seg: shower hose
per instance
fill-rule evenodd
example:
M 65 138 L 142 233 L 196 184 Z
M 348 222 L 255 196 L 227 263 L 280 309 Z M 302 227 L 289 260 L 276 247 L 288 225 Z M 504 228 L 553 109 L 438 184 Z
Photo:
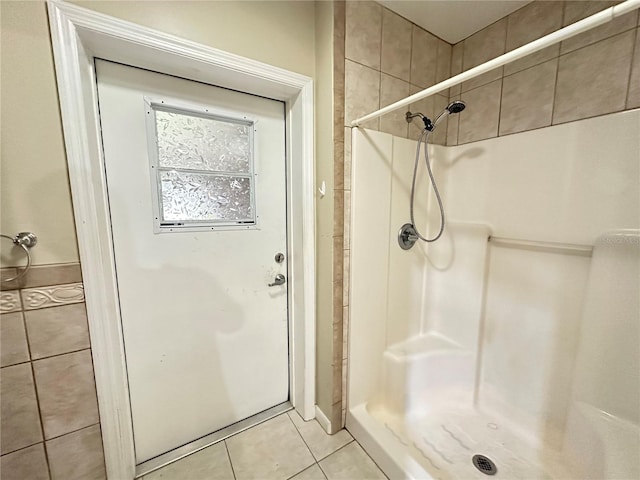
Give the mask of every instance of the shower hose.
M 410 219 L 416 234 L 420 239 L 426 242 L 433 242 L 437 240 L 442 236 L 445 226 L 445 219 L 444 210 L 440 194 L 437 187 L 431 168 L 428 151 L 428 140 L 431 132 L 425 128 L 422 132 L 417 144 L 416 154 L 412 181 L 410 205 Z M 421 146 L 424 141 L 424 156 L 427 169 L 432 186 L 438 203 L 440 214 L 440 227 L 439 231 L 435 237 L 429 239 L 422 235 L 419 231 L 414 218 L 414 203 L 416 179 L 421 147 Z

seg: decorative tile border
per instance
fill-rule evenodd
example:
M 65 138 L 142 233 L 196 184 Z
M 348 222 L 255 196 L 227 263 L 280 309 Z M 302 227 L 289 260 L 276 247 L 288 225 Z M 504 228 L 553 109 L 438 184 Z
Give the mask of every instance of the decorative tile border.
M 0 313 L 7 313 L 14 312 L 22 310 L 22 306 L 19 294 L 17 290 L 11 291 L 4 291 L 0 292 Z
M 21 290 L 22 299 L 24 306 L 24 310 L 31 310 L 55 306 L 84 302 L 84 291 L 82 283 L 73 283 L 75 284 L 61 285 L 25 289 Z

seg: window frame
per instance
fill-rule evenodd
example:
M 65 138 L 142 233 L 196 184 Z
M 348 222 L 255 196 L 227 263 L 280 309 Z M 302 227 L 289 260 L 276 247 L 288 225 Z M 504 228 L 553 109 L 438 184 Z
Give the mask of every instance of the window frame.
M 147 138 L 147 148 L 151 189 L 153 229 L 155 234 L 186 232 L 260 229 L 258 209 L 256 198 L 256 187 L 258 175 L 258 163 L 257 146 L 258 140 L 257 129 L 258 119 L 242 112 L 206 105 L 196 104 L 165 97 L 153 98 L 145 96 L 144 102 Z M 249 126 L 250 144 L 249 173 L 196 170 L 166 167 L 160 167 L 159 163 L 156 110 L 215 120 L 227 121 L 242 124 Z M 161 172 L 173 171 L 214 176 L 235 176 L 249 178 L 250 184 L 250 198 L 253 220 L 189 220 L 170 223 L 162 221 L 163 208 L 162 199 Z

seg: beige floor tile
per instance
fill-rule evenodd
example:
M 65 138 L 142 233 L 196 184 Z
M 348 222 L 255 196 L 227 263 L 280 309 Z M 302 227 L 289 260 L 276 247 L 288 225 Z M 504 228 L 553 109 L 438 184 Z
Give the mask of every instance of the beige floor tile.
M 2 480 L 49 480 L 48 468 L 44 450 L 44 445 L 40 443 L 30 447 L 2 456 L 0 470 Z
M 315 464 L 308 468 L 291 478 L 291 480 L 326 480 L 326 477 L 322 471 L 317 464 Z
M 316 459 L 320 460 L 336 451 L 353 440 L 350 434 L 344 429 L 333 435 L 328 435 L 322 428 L 317 421 L 313 420 L 306 422 L 293 410 L 289 415 L 294 424 L 302 436 L 307 445 Z
M 226 440 L 235 475 L 237 480 L 254 479 L 266 480 L 271 479 L 287 479 L 315 463 L 314 458 L 300 436 L 292 422 L 287 414 L 283 414 L 268 421 L 234 436 Z
M 224 442 L 218 443 L 144 476 L 144 480 L 177 480 L 181 479 L 188 480 L 225 480 L 234 478 L 226 447 Z
M 329 480 L 355 480 L 386 479 L 385 475 L 375 464 L 360 446 L 357 442 L 353 442 L 344 447 L 318 463 Z

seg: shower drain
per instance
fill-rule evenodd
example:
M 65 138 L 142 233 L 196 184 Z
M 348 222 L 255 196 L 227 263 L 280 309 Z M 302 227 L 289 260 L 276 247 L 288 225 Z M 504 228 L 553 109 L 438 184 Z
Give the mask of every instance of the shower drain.
M 493 462 L 487 457 L 483 455 L 473 455 L 472 459 L 473 465 L 481 472 L 487 475 L 495 475 L 497 472 L 497 468 Z

